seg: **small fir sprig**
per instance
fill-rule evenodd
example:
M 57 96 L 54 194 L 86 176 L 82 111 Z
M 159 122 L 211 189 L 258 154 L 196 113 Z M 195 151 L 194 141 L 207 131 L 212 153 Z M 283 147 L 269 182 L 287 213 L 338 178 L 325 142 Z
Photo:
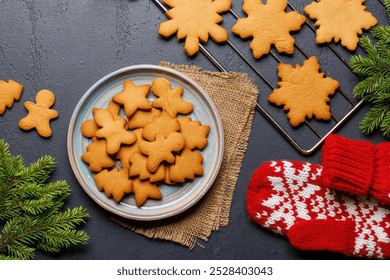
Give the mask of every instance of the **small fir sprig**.
M 369 134 L 379 130 L 385 137 L 390 138 L 390 25 L 384 26 L 375 26 L 370 29 L 371 36 L 376 39 L 376 44 L 367 36 L 360 37 L 360 44 L 366 53 L 365 57 L 358 55 L 352 57 L 350 63 L 352 70 L 356 73 L 366 78 L 356 85 L 353 92 L 355 96 L 364 100 L 371 104 L 372 106 L 361 122 L 359 128 L 364 134 Z M 390 0 L 384 0 L 388 18 L 390 19 Z
M 37 249 L 45 252 L 56 253 L 73 245 L 84 244 L 88 241 L 88 234 L 84 231 L 76 228 L 80 225 L 85 223 L 89 215 L 84 207 L 78 207 L 71 209 L 61 210 L 70 194 L 70 189 L 66 181 L 47 182 L 56 165 L 54 158 L 50 156 L 45 156 L 26 167 L 21 156 L 13 156 L 9 151 L 9 146 L 4 140 L 0 139 L 0 255 L 0 259 L 33 259 Z

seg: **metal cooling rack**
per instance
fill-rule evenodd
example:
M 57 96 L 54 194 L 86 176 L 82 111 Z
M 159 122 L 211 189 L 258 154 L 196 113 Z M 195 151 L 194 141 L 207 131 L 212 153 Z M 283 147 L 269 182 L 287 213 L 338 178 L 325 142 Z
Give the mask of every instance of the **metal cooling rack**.
M 263 105 L 256 103 L 256 110 L 260 112 L 298 151 L 305 155 L 310 155 L 319 148 L 327 136 L 339 129 L 363 104 L 363 100 L 357 101 L 346 93 L 339 87 L 338 92 L 340 92 L 344 99 L 350 104 L 351 108 L 349 111 L 340 118 L 336 117 L 332 112 L 331 116 L 335 123 L 334 125 L 330 125 L 330 129 L 325 133 L 321 133 L 306 120 L 304 123 L 318 140 L 311 148 L 305 148 L 295 139 L 293 135 L 289 132 L 267 111 Z M 226 43 L 254 72 L 271 90 L 276 89 L 267 78 L 258 70 L 254 64 L 250 62 L 244 54 L 229 40 Z M 199 45 L 201 53 L 202 53 L 222 72 L 229 72 L 206 48 L 201 42 Z M 344 64 L 352 71 L 348 62 L 336 49 L 332 44 L 325 44 L 336 56 Z M 164 12 L 168 12 L 168 8 L 159 0 L 154 0 L 155 4 Z M 295 48 L 307 58 L 311 56 L 297 43 L 295 43 Z M 305 24 L 316 34 L 316 27 L 307 18 Z M 271 50 L 269 54 L 279 63 L 283 62 L 279 55 L 277 55 Z M 292 10 L 301 14 L 289 1 L 287 6 Z M 229 11 L 236 20 L 240 18 L 231 8 Z M 379 1 L 384 7 L 384 0 L 378 0 Z M 361 77 L 356 74 L 357 78 L 361 80 Z M 326 74 L 323 70 L 319 70 L 322 71 L 326 77 Z

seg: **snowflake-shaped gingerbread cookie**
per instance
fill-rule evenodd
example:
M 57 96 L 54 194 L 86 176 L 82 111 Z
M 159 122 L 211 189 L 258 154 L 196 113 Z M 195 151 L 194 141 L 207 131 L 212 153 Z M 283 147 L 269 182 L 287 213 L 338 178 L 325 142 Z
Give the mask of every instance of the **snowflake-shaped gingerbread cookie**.
M 177 32 L 177 39 L 185 39 L 184 49 L 189 56 L 196 54 L 199 50 L 199 41 L 208 42 L 209 35 L 214 41 L 221 43 L 226 42 L 228 38 L 228 32 L 218 24 L 224 20 L 218 13 L 228 12 L 233 1 L 229 0 L 162 0 L 165 4 L 172 8 L 165 13 L 171 19 L 162 23 L 159 27 L 158 33 L 164 37 L 169 37 Z
M 303 62 L 303 66 L 297 65 L 294 68 L 292 65 L 280 63 L 278 66 L 278 75 L 281 80 L 278 84 L 279 88 L 275 89 L 268 97 L 269 101 L 279 106 L 284 105 L 284 110 L 289 111 L 287 115 L 292 126 L 296 126 L 305 121 L 306 117 L 310 118 L 314 115 L 316 119 L 329 120 L 331 117 L 330 108 L 328 104 L 329 96 L 334 94 L 336 90 L 339 86 L 339 82 L 329 77 L 324 77 L 324 73 L 319 72 L 320 68 L 317 58 L 314 56 Z
M 232 31 L 244 39 L 251 37 L 253 37 L 250 47 L 252 50 L 255 58 L 259 58 L 264 55 L 269 53 L 271 46 L 274 44 L 278 52 L 283 53 L 292 54 L 294 51 L 294 46 L 295 40 L 290 34 L 291 31 L 299 31 L 305 20 L 304 16 L 295 11 L 289 12 L 285 12 L 287 5 L 287 0 L 268 0 L 266 4 L 263 4 L 261 0 L 244 0 L 243 9 L 248 16 L 247 18 L 242 18 L 238 19 L 236 24 L 233 26 Z
M 370 12 L 366 11 L 366 8 L 363 4 L 366 0 L 318 0 L 318 2 L 315 1 L 304 8 L 305 13 L 307 13 L 311 19 L 316 19 L 315 25 L 319 27 L 316 32 L 316 41 L 318 44 L 325 43 L 330 43 L 333 39 L 336 43 L 341 40 L 341 45 L 352 51 L 355 50 L 359 41 L 358 35 L 362 35 L 363 29 L 369 30 L 368 29 L 377 24 L 377 20 Z

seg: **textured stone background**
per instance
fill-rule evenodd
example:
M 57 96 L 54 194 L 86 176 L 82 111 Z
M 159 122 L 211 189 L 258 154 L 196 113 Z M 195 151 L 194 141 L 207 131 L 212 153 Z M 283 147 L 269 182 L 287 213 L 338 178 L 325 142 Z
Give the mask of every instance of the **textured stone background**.
M 81 188 L 73 174 L 68 159 L 66 143 L 68 125 L 74 108 L 87 89 L 104 76 L 117 69 L 134 64 L 157 64 L 162 60 L 180 64 L 193 64 L 211 71 L 217 71 L 216 67 L 201 53 L 189 59 L 182 50 L 183 44 L 174 38 L 164 39 L 157 34 L 158 25 L 167 18 L 152 0 L 81 0 L 77 1 L 63 0 L 0 0 L 0 80 L 13 79 L 23 84 L 25 88 L 21 99 L 0 118 L 0 137 L 9 142 L 12 153 L 22 155 L 28 163 L 45 154 L 53 154 L 59 164 L 52 176 L 53 180 L 66 179 L 73 189 L 68 203 L 70 207 L 84 205 L 92 216 L 84 228 L 91 235 L 88 245 L 68 250 L 58 255 L 37 254 L 38 259 L 283 259 L 344 258 L 340 255 L 324 253 L 302 253 L 292 248 L 286 239 L 275 235 L 250 222 L 245 209 L 246 186 L 253 171 L 265 160 L 282 159 L 304 160 L 320 163 L 321 150 L 308 157 L 297 152 L 261 114 L 256 112 L 248 148 L 232 203 L 230 225 L 215 232 L 207 243 L 201 242 L 206 248 L 196 247 L 191 250 L 170 242 L 148 239 L 125 229 L 110 220 L 110 214 L 93 202 Z M 51 124 L 54 131 L 53 136 L 47 140 L 40 138 L 35 131 L 27 132 L 19 130 L 17 123 L 26 113 L 23 104 L 26 100 L 33 100 L 37 91 L 46 87 L 56 94 L 57 100 L 54 108 L 59 111 L 60 117 Z M 315 46 L 314 33 L 305 25 L 302 30 L 294 35 L 298 43 L 311 55 L 317 55 L 323 70 L 330 76 L 340 81 L 342 89 L 349 93 L 357 82 L 356 78 L 326 46 Z M 271 106 L 266 102 L 266 97 L 272 90 L 254 74 L 228 45 L 218 45 L 210 41 L 206 46 L 229 71 L 248 72 L 255 80 L 260 92 L 259 101 L 284 125 L 287 118 L 281 109 Z M 253 59 L 249 50 L 249 41 L 242 41 L 229 31 L 230 38 L 269 80 L 276 86 L 277 81 L 276 60 L 269 55 L 258 61 Z M 340 134 L 357 139 L 368 139 L 375 143 L 385 141 L 380 135 L 364 136 L 358 131 L 358 124 L 369 107 L 365 105 L 339 130 Z M 387 24 L 385 10 L 378 0 L 367 0 L 367 7 L 378 19 L 380 24 Z M 290 131 L 309 148 L 317 139 L 313 134 L 304 128 Z M 338 93 L 331 102 L 333 112 L 341 116 L 350 109 Z M 300 63 L 306 58 L 297 50 L 293 57 L 281 56 L 285 62 Z M 225 14 L 223 26 L 229 30 L 235 21 L 231 14 Z M 291 0 L 297 9 L 303 13 L 303 7 L 311 1 Z M 242 17 L 241 0 L 234 0 L 232 9 Z M 329 129 L 329 124 L 311 121 L 321 130 Z M 352 54 L 335 45 L 347 60 Z

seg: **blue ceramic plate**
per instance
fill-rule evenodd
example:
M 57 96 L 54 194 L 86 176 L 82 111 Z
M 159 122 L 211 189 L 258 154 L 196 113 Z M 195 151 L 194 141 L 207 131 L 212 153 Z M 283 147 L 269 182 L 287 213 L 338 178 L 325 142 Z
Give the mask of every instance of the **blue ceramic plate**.
M 218 111 L 205 91 L 190 78 L 172 69 L 154 65 L 137 65 L 124 68 L 107 75 L 91 87 L 82 97 L 74 111 L 69 125 L 67 145 L 69 159 L 75 176 L 85 191 L 94 201 L 107 210 L 120 216 L 131 219 L 148 221 L 161 219 L 173 216 L 188 209 L 200 200 L 206 193 L 213 183 L 219 171 L 223 157 L 224 143 L 223 129 Z M 194 110 L 189 116 L 194 120 L 198 120 L 205 125 L 210 125 L 210 132 L 208 136 L 209 143 L 201 152 L 204 158 L 204 175 L 197 178 L 193 181 L 173 186 L 161 184 L 160 189 L 163 195 L 163 199 L 158 201 L 150 199 L 141 207 L 136 206 L 133 194 L 126 195 L 120 203 L 116 203 L 112 198 L 107 198 L 104 192 L 99 191 L 93 179 L 94 174 L 89 169 L 88 165 L 82 161 L 81 157 L 90 141 L 81 134 L 81 126 L 84 121 L 93 117 L 92 112 L 93 107 L 105 108 L 113 96 L 123 90 L 123 83 L 125 79 L 131 79 L 136 85 L 151 84 L 156 77 L 162 77 L 168 79 L 173 87 L 182 86 L 184 90 L 183 99 L 190 102 L 194 105 Z M 150 93 L 147 97 L 151 100 L 155 99 L 154 94 Z

